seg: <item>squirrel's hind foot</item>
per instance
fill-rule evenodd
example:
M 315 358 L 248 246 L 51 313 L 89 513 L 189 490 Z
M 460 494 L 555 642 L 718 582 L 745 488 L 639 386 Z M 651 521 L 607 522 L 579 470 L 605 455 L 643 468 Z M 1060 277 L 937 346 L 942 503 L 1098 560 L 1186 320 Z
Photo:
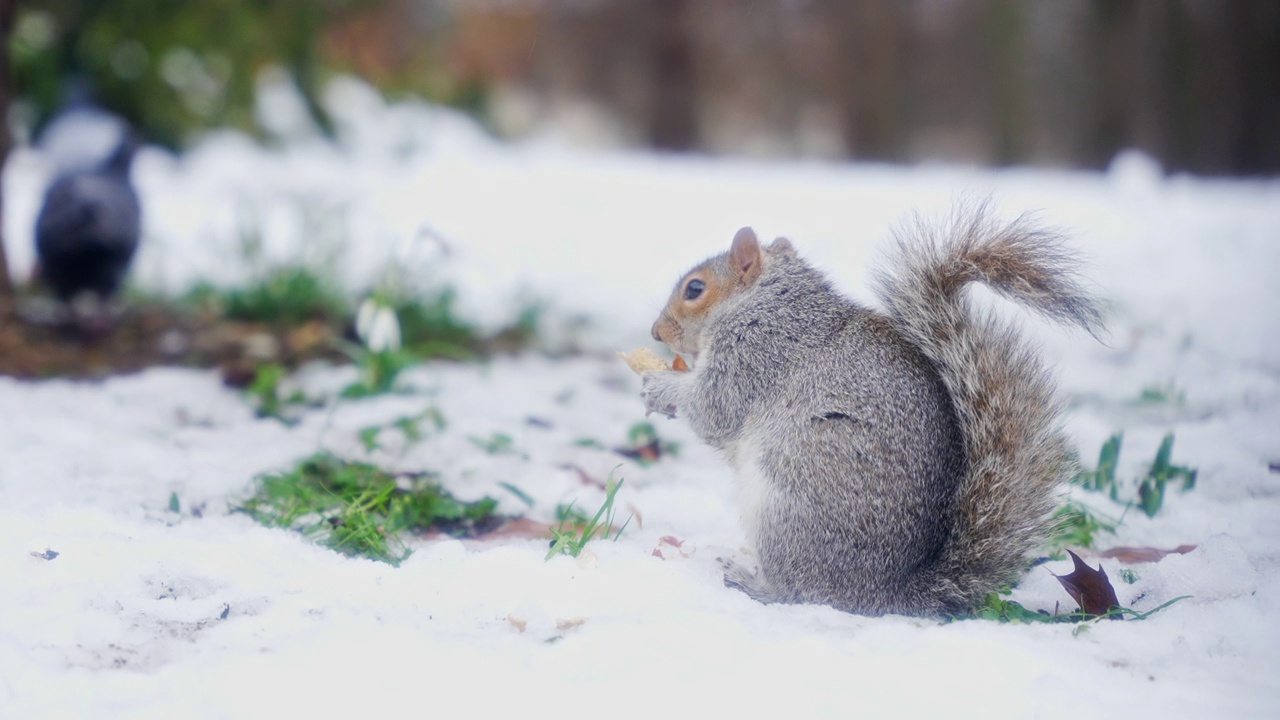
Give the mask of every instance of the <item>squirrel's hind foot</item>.
M 716 558 L 724 573 L 724 583 L 726 587 L 739 590 L 758 602 L 768 604 L 786 601 L 773 588 L 765 578 L 761 571 L 753 570 L 726 558 Z

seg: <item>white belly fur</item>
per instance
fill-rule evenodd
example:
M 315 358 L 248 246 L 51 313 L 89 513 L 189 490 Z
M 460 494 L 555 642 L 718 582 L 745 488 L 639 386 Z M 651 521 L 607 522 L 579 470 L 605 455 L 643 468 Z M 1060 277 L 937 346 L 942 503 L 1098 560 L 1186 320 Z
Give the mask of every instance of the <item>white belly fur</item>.
M 740 515 L 746 535 L 753 548 L 758 547 L 758 540 L 764 512 L 770 501 L 773 490 L 758 461 L 759 445 L 745 438 L 731 448 L 727 454 L 734 471 L 738 494 L 738 503 Z

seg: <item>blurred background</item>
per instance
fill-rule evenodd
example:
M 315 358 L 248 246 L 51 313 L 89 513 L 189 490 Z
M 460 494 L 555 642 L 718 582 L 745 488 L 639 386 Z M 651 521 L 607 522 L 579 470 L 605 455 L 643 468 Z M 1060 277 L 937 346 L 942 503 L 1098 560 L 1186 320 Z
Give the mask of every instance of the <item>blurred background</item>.
M 672 254 L 748 223 L 813 241 L 818 259 L 836 267 L 865 267 L 868 242 L 908 209 L 968 188 L 989 193 L 992 177 L 946 176 L 947 170 L 1010 166 L 1109 171 L 1120 187 L 1146 187 L 1172 172 L 1211 176 L 1270 176 L 1280 162 L 1280 2 L 1237 0 L 0 0 L 0 163 L 5 167 L 0 244 L 0 375 L 100 374 L 162 362 L 222 366 L 229 381 L 263 384 L 315 357 L 345 357 L 358 341 L 357 310 L 372 297 L 394 310 L 413 357 L 472 357 L 546 344 L 549 303 L 651 315 L 636 302 L 668 284 Z M 614 273 L 618 251 L 640 247 L 622 279 Z M 1001 194 L 1034 185 L 1013 170 Z M 793 174 L 768 178 L 758 170 L 784 166 Z M 1022 208 L 1044 207 L 1043 199 L 1017 198 Z M 821 243 L 849 256 L 822 257 Z M 75 306 L 87 292 L 104 303 Z M 927 177 L 911 167 L 943 167 Z
M 19 142 L 27 142 L 65 102 L 86 97 L 133 122 L 147 141 L 178 148 L 210 128 L 230 126 L 261 134 L 254 89 L 265 73 L 287 73 L 303 93 L 311 120 L 321 133 L 333 131 L 318 94 L 336 72 L 357 74 L 391 98 L 413 96 L 464 109 L 502 139 L 552 133 L 582 145 L 757 156 L 1104 167 L 1121 148 L 1143 149 L 1169 170 L 1218 175 L 1275 173 L 1280 160 L 1280 3 L 1263 0 L 710 0 L 162 0 L 4 0 L 10 64 L 6 114 Z

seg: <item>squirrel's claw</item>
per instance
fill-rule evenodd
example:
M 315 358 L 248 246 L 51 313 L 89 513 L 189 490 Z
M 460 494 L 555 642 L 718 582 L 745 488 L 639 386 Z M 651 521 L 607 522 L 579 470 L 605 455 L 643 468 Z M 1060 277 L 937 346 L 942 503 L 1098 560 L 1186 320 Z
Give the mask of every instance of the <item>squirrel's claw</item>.
M 665 407 L 655 407 L 650 405 L 649 398 L 646 397 L 646 406 L 645 417 L 646 419 L 655 412 L 665 416 L 670 419 L 674 419 L 677 417 L 676 412 L 676 407 L 672 405 L 669 405 Z
M 671 418 L 676 418 L 677 403 L 673 401 L 674 388 L 667 376 L 678 374 L 667 370 L 666 372 L 645 372 L 642 376 L 642 387 L 641 396 L 645 403 L 646 417 L 655 412 Z

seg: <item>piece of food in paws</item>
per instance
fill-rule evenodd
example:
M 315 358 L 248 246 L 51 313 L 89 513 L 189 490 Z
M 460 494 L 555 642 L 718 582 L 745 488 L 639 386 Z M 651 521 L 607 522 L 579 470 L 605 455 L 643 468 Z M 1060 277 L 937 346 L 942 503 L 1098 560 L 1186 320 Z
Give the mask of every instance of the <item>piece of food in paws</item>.
M 616 352 L 617 356 L 625 362 L 633 372 L 639 374 L 652 371 L 663 371 L 672 369 L 652 351 L 644 347 L 636 349 L 630 353 Z
M 672 365 L 669 366 L 653 352 L 647 348 L 641 347 L 628 354 L 620 351 L 616 352 L 617 356 L 625 362 L 635 373 L 640 374 L 644 372 L 674 370 L 680 372 L 687 372 L 690 368 L 681 356 L 677 355 Z

